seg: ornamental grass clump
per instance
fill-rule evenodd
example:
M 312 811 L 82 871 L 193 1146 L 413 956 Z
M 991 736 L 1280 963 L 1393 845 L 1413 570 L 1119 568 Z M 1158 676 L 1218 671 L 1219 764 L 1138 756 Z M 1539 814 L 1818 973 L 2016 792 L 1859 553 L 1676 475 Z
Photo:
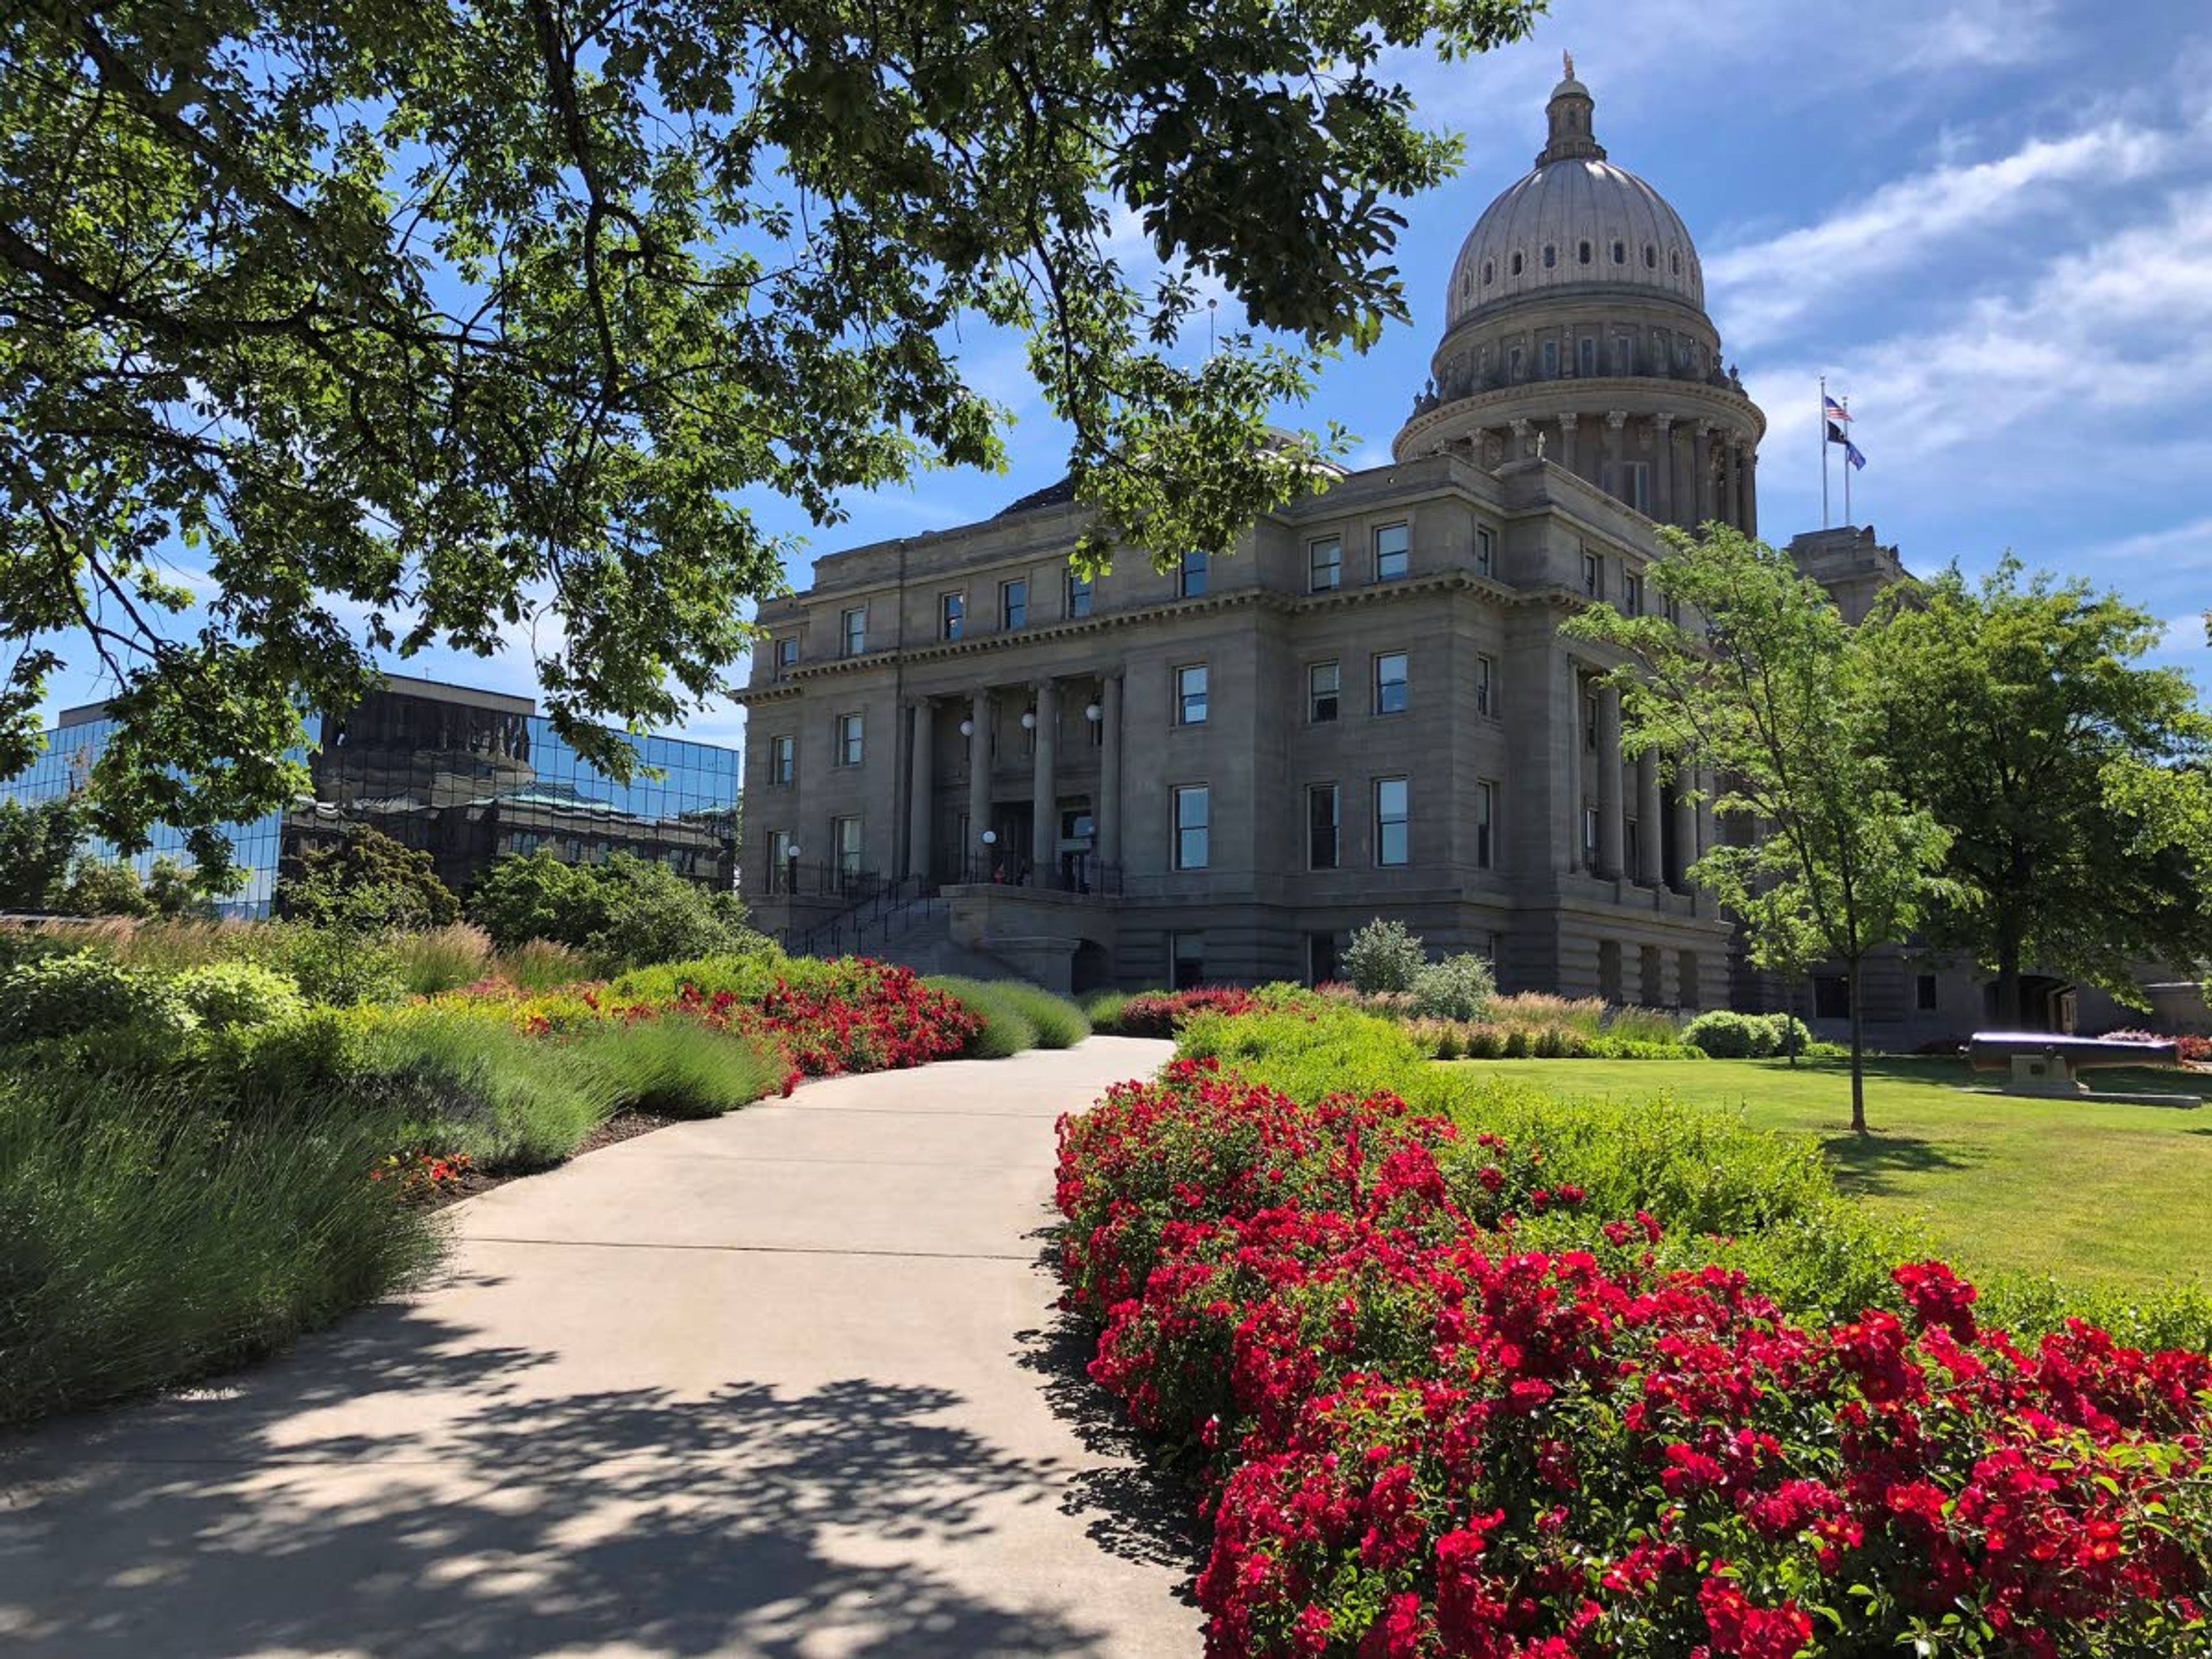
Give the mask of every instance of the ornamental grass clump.
M 1005 983 L 947 975 L 933 975 L 924 981 L 932 989 L 955 999 L 977 1022 L 976 1030 L 963 1052 L 965 1058 L 991 1060 L 1009 1058 L 1039 1046 L 1040 1031 L 1027 1011 L 1011 993 Z
M 1414 1109 L 1395 1095 L 1293 1097 L 1203 1060 L 1184 1060 L 1061 1121 L 1058 1187 L 1069 1303 L 1103 1323 L 1092 1376 L 1188 1460 L 1204 1484 L 1214 1540 L 1198 1587 L 1211 1656 L 1783 1659 L 1887 1652 L 2112 1656 L 2201 1651 L 2212 1644 L 2211 1361 L 2203 1352 L 2134 1351 L 2076 1319 L 2033 1341 L 1984 1324 L 1977 1291 L 1940 1262 L 1910 1259 L 1880 1276 L 1862 1304 L 1836 1317 L 1792 1311 L 1731 1264 L 1695 1259 L 1711 1242 L 1647 1210 L 1607 1213 L 1620 1185 L 1593 1191 L 1560 1176 L 1577 1158 Z

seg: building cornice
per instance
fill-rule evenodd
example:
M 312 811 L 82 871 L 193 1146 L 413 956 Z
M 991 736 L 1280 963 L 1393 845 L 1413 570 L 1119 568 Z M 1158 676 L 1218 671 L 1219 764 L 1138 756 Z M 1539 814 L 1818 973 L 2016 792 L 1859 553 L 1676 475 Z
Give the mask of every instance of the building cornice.
M 1729 386 L 1648 377 L 1567 377 L 1496 388 L 1438 404 L 1408 419 L 1393 442 L 1393 453 L 1402 463 L 1419 459 L 1427 453 L 1424 440 L 1437 444 L 1484 429 L 1510 427 L 1514 421 L 1553 421 L 1564 415 L 1580 416 L 1619 410 L 1634 418 L 1668 417 L 1674 424 L 1691 425 L 1704 419 L 1741 434 L 1755 444 L 1764 437 L 1766 425 L 1763 412 L 1747 396 Z

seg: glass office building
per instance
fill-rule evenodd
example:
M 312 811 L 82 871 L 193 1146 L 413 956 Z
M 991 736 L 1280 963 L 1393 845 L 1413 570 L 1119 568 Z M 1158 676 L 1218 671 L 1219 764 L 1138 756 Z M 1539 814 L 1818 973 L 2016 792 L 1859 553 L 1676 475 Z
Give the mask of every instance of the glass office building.
M 348 713 L 309 720 L 312 798 L 228 831 L 247 883 L 223 905 L 230 915 L 269 915 L 282 877 L 307 848 L 342 836 L 349 823 L 368 823 L 431 855 L 441 881 L 465 892 L 502 855 L 550 849 L 565 862 L 601 862 L 617 851 L 658 861 L 707 888 L 735 885 L 740 755 L 733 749 L 663 736 L 634 739 L 643 770 L 622 785 L 592 766 L 557 736 L 532 700 L 396 676 Z M 100 704 L 67 711 L 33 766 L 0 786 L 0 793 L 30 801 L 51 798 L 79 785 L 114 727 Z M 142 872 L 161 853 L 182 856 L 182 836 L 163 827 L 137 861 Z

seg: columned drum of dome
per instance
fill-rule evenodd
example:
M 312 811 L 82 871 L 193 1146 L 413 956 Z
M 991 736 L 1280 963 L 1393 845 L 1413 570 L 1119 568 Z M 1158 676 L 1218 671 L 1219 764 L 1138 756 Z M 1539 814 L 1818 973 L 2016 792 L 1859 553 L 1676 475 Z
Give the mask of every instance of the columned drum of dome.
M 1702 268 L 1694 243 L 1679 215 L 1648 182 L 1612 162 L 1594 134 L 1594 100 L 1570 65 L 1548 102 L 1549 138 L 1530 172 L 1504 191 L 1479 218 L 1454 264 L 1447 295 L 1445 332 L 1432 359 L 1432 376 L 1393 447 L 1397 460 L 1455 450 L 1489 467 L 1542 455 L 1656 521 L 1689 526 L 1715 518 L 1755 531 L 1755 452 L 1765 423 L 1723 357 L 1719 335 L 1705 309 Z

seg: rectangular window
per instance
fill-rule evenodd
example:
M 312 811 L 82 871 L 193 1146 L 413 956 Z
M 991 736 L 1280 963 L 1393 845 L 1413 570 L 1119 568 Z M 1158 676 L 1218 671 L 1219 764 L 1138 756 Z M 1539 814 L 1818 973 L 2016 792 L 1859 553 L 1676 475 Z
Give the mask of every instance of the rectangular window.
M 795 737 L 791 734 L 778 734 L 769 739 L 769 783 L 777 786 L 788 786 L 795 781 Z
M 1177 932 L 1170 935 L 1170 983 L 1176 990 L 1194 989 L 1204 985 L 1206 978 L 1206 935 L 1201 932 Z
M 1493 661 L 1488 655 L 1476 654 L 1474 664 L 1474 690 L 1476 712 L 1480 715 L 1490 716 L 1497 712 L 1493 699 Z
M 1632 373 L 1632 343 L 1627 336 L 1616 336 L 1613 343 L 1613 359 L 1612 374 L 1618 378 L 1628 378 Z
M 1336 660 L 1310 665 L 1308 671 L 1309 720 L 1310 723 L 1331 723 L 1338 719 L 1340 687 L 1340 668 Z
M 1203 596 L 1207 592 L 1210 573 L 1210 556 L 1203 550 L 1192 550 L 1184 556 L 1179 573 L 1178 591 L 1180 597 L 1186 599 Z
M 1938 1007 L 1938 987 L 1937 975 L 1932 973 L 1923 973 L 1917 975 L 1917 1006 L 1919 1012 L 1936 1012 Z
M 1623 610 L 1628 617 L 1641 617 L 1644 610 L 1644 580 L 1640 573 L 1630 572 L 1624 574 L 1623 588 Z
M 1578 373 L 1583 378 L 1595 378 L 1597 371 L 1597 342 L 1594 337 L 1584 336 L 1578 341 Z
M 1519 346 L 1511 347 L 1509 356 L 1509 379 L 1512 383 L 1518 384 L 1523 380 L 1525 359 L 1524 349 Z
M 1378 527 L 1374 533 L 1374 566 L 1376 581 L 1385 581 L 1403 579 L 1410 573 L 1410 533 L 1408 525 L 1401 523 Z
M 1408 706 L 1408 657 L 1405 652 L 1379 653 L 1374 659 L 1374 713 L 1379 716 L 1404 713 Z
M 1598 746 L 1599 712 L 1600 704 L 1598 696 L 1595 692 L 1585 694 L 1583 736 L 1585 750 L 1595 752 Z
M 1475 532 L 1475 561 L 1477 572 L 1485 575 L 1493 574 L 1495 571 L 1495 532 L 1487 526 L 1478 526 Z
M 842 614 L 842 648 L 843 655 L 853 658 L 866 653 L 866 610 L 865 606 L 847 609 Z
M 1374 787 L 1374 830 L 1375 861 L 1378 866 L 1389 867 L 1404 866 L 1409 863 L 1409 784 L 1405 777 L 1376 779 Z
M 1850 1008 L 1848 978 L 1841 975 L 1814 975 L 1813 978 L 1815 1017 L 1823 1019 L 1844 1019 L 1850 1017 Z
M 775 641 L 775 666 L 776 676 L 780 678 L 798 665 L 799 640 L 795 636 L 786 635 L 776 638 Z
M 949 642 L 962 639 L 964 626 L 965 607 L 965 592 L 954 592 L 940 594 L 940 638 Z
M 1618 497 L 1636 510 L 1648 515 L 1651 509 L 1650 465 L 1644 462 L 1628 462 L 1621 465 L 1618 476 Z
M 1594 805 L 1585 805 L 1583 814 L 1583 861 L 1585 870 L 1595 870 L 1597 864 L 1599 848 L 1599 811 Z
M 1207 869 L 1210 854 L 1210 791 L 1207 785 L 1178 786 L 1173 791 L 1176 868 L 1182 872 Z
M 1071 570 L 1067 580 L 1067 599 L 1066 613 L 1070 619 L 1084 619 L 1091 616 L 1095 586 L 1090 579 Z
M 1308 983 L 1314 985 L 1334 983 L 1338 980 L 1340 971 L 1336 934 L 1332 932 L 1316 932 L 1308 936 Z
M 1342 574 L 1342 545 L 1340 538 L 1333 537 L 1314 540 L 1309 544 L 1309 590 L 1314 592 L 1334 591 L 1340 587 Z
M 857 817 L 841 817 L 832 820 L 833 841 L 836 869 L 840 877 L 848 879 L 858 876 L 861 871 L 861 820 Z
M 1000 583 L 1000 625 L 1002 631 L 1018 630 L 1027 625 L 1028 584 L 1026 579 L 1015 579 Z
M 1634 817 L 1628 817 L 1624 819 L 1624 848 L 1623 860 L 1625 871 L 1634 872 L 1641 868 L 1640 852 L 1641 828 L 1639 819 Z
M 771 892 L 790 891 L 793 872 L 790 836 L 787 830 L 771 830 L 769 836 L 769 867 L 767 874 L 767 889 Z
M 1477 867 L 1486 869 L 1493 868 L 1495 830 L 1496 785 L 1488 781 L 1479 781 L 1476 786 L 1474 807 L 1475 817 L 1475 838 L 1474 856 Z
M 837 764 L 847 768 L 861 764 L 863 750 L 863 716 L 858 713 L 837 715 L 836 730 Z
M 1583 555 L 1583 581 L 1586 594 L 1592 599 L 1603 599 L 1605 589 L 1603 560 L 1600 555 L 1586 551 Z
M 1559 346 L 1557 339 L 1546 339 L 1540 343 L 1540 376 L 1547 380 L 1559 379 Z
M 1340 866 L 1340 790 L 1335 783 L 1310 786 L 1307 791 L 1309 848 L 1309 868 L 1316 871 L 1336 870 Z
M 1208 669 L 1205 664 L 1182 666 L 1176 670 L 1176 708 L 1175 723 L 1180 726 L 1194 726 L 1206 723 L 1208 717 Z

